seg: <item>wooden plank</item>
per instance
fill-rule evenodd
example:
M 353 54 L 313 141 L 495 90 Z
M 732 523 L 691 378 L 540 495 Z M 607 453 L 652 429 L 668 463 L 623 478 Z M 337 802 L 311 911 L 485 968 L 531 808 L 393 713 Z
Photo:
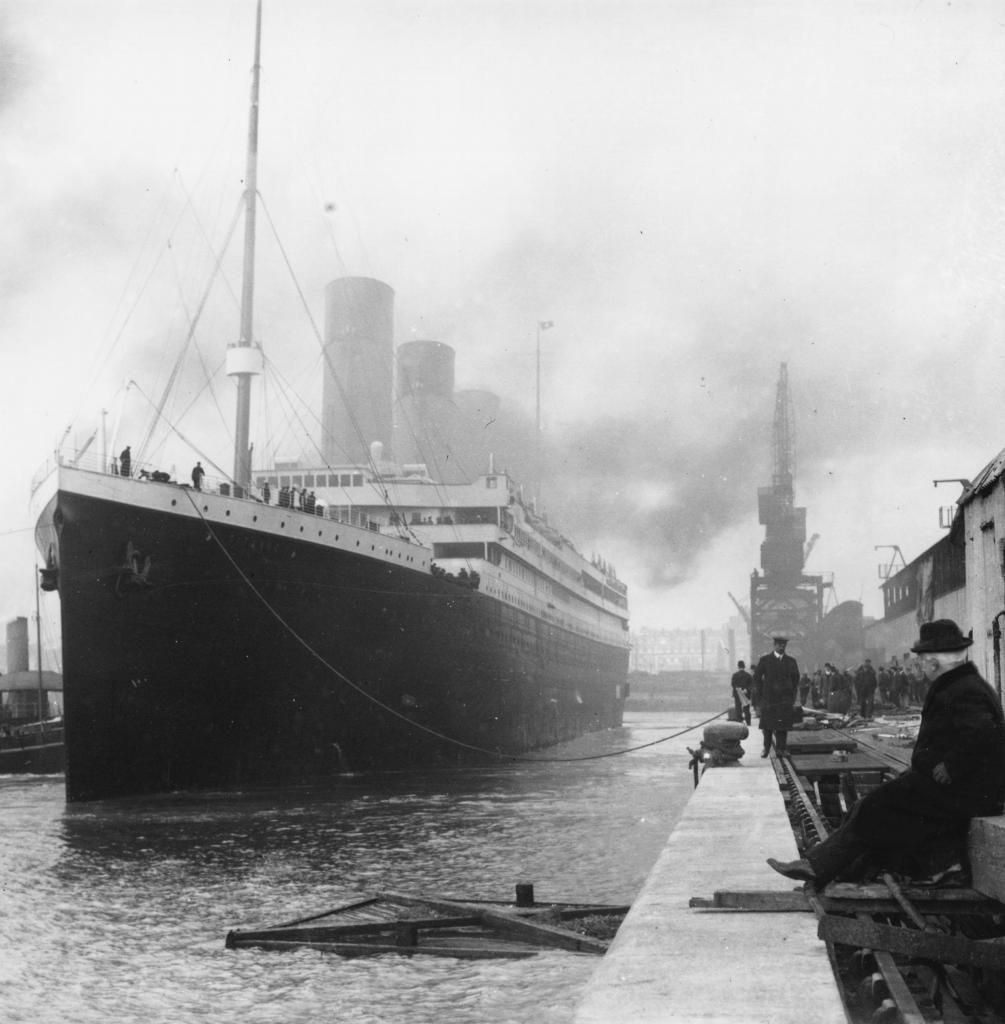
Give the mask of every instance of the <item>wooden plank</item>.
M 477 903 L 422 895 L 417 896 L 393 891 L 382 891 L 377 894 L 378 898 L 406 906 L 423 906 L 449 913 L 480 913 L 488 908 Z
M 945 888 L 912 886 L 908 885 L 902 888 L 903 895 L 913 902 L 933 902 L 950 905 L 957 904 L 975 906 L 979 904 L 991 906 L 992 912 L 1001 912 L 1001 908 L 995 908 L 983 894 L 972 888 L 961 887 Z M 823 891 L 823 895 L 836 899 L 881 899 L 889 896 L 889 890 L 885 885 L 848 883 L 830 883 Z
M 910 990 L 892 955 L 888 952 L 881 950 L 873 950 L 873 954 L 876 960 L 877 967 L 885 980 L 891 997 L 896 1005 L 901 1016 L 902 1024 L 926 1024 L 926 1020 Z
M 334 941 L 341 936 L 376 934 L 392 930 L 400 924 L 406 923 L 412 927 L 429 930 L 453 927 L 478 926 L 482 924 L 481 915 L 472 915 L 448 917 L 396 919 L 343 924 L 317 925 L 307 928 L 294 928 L 282 927 L 232 932 L 236 939 L 257 938 L 298 941 Z
M 261 939 L 243 945 L 274 951 L 285 951 L 311 949 L 348 957 L 377 955 L 387 953 L 402 955 L 427 955 L 468 959 L 526 958 L 538 955 L 540 951 L 539 947 L 504 945 L 500 944 L 492 945 L 484 943 L 480 946 L 462 946 L 458 944 L 402 946 L 388 943 L 309 943 Z
M 830 775 L 838 775 L 845 772 L 878 771 L 888 766 L 877 755 L 864 751 L 847 752 L 847 760 L 836 760 L 829 754 L 792 754 L 790 758 L 795 772 L 811 780 Z
M 291 921 L 281 923 L 275 926 L 279 928 L 290 927 L 320 919 L 332 915 L 360 909 L 364 907 L 368 907 L 378 902 L 378 897 L 366 897 L 305 917 Z
M 711 897 L 690 897 L 689 906 L 696 909 L 738 910 L 749 912 L 804 912 L 812 909 L 807 891 L 795 889 L 788 891 L 769 890 L 735 891 L 716 890 Z M 1001 912 L 1001 906 L 970 889 L 925 890 L 909 888 L 901 892 L 920 913 L 941 914 L 982 914 L 993 915 Z M 860 910 L 870 913 L 901 912 L 902 906 L 885 886 L 859 886 L 844 883 L 830 886 L 821 893 L 814 894 L 827 912 Z
M 512 914 L 458 901 L 449 901 L 431 897 L 414 897 L 394 892 L 383 892 L 381 896 L 398 902 L 420 904 L 450 911 L 461 911 L 479 913 L 484 924 L 508 934 L 518 935 L 526 941 L 546 946 L 584 952 L 605 953 L 608 947 L 608 943 L 571 930 L 549 925 Z
M 816 753 L 829 753 L 834 750 L 855 751 L 858 747 L 858 743 L 854 738 L 831 729 L 825 729 L 802 730 L 796 729 L 788 731 L 787 746 L 791 754 Z
M 525 941 L 553 948 L 558 948 L 581 952 L 606 953 L 609 944 L 605 941 L 593 938 L 574 931 L 495 911 L 484 911 L 481 918 L 485 924 L 506 934 L 518 936 Z
M 882 950 L 871 949 L 878 969 L 883 977 L 890 995 L 894 1002 L 901 1017 L 902 1024 L 925 1024 L 925 1020 L 898 966 L 889 952 Z M 865 913 L 859 912 L 855 918 L 864 925 L 872 924 L 871 920 Z
M 688 906 L 695 909 L 719 909 L 740 910 L 748 912 L 806 912 L 811 910 L 806 894 L 800 890 L 784 891 L 769 890 L 740 892 L 718 891 L 714 892 L 711 898 L 691 897 Z
M 1005 945 L 998 945 L 992 941 L 977 940 L 880 924 L 875 922 L 857 920 L 827 913 L 818 924 L 818 937 L 826 941 L 943 962 L 985 967 L 997 970 L 1005 969 Z

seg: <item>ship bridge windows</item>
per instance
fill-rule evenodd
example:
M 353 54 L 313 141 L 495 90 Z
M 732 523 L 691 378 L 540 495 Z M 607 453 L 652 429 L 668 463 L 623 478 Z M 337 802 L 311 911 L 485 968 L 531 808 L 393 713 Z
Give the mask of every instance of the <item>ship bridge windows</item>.
M 485 544 L 480 542 L 456 542 L 454 543 L 434 543 L 433 548 L 433 559 L 463 558 L 470 559 L 485 559 Z

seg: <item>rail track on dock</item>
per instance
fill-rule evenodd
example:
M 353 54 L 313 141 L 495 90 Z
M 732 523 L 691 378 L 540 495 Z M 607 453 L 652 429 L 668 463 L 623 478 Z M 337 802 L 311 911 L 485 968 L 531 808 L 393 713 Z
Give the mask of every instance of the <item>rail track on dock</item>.
M 884 872 L 870 884 L 831 883 L 818 892 L 808 885 L 801 891 L 776 895 L 758 909 L 810 910 L 818 917 L 820 938 L 824 939 L 850 1022 L 921 1024 L 958 1024 L 1002 1022 L 1005 999 L 1005 906 L 963 886 L 913 885 Z M 799 846 L 803 850 L 830 835 L 835 816 L 844 817 L 857 797 L 854 772 L 839 759 L 811 783 L 791 755 L 772 758 Z M 909 766 L 909 755 L 842 730 L 834 730 L 870 752 L 889 774 L 897 775 Z M 716 899 L 733 901 L 738 909 L 755 909 L 743 906 L 745 897 L 753 901 L 757 894 L 717 894 Z M 823 787 L 823 780 L 836 777 L 840 782 Z

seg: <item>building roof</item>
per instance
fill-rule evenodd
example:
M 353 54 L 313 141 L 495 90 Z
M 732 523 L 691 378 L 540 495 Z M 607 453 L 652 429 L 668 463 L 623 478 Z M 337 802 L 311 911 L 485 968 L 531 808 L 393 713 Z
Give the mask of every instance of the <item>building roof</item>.
M 1005 449 L 1003 449 L 983 468 L 964 490 L 957 504 L 963 505 L 973 498 L 983 493 L 1005 474 Z

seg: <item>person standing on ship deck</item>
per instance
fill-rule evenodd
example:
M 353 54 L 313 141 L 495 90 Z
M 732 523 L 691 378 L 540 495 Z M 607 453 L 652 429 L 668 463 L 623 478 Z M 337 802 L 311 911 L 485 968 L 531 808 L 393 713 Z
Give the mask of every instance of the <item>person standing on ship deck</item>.
M 201 491 L 202 482 L 205 472 L 201 465 L 201 461 L 197 461 L 196 466 L 192 469 L 191 476 L 193 486 L 197 491 Z
M 128 444 L 119 455 L 119 472 L 121 476 L 129 477 L 131 474 L 131 448 Z
M 962 850 L 970 818 L 1000 814 L 1005 800 L 1005 721 L 998 696 L 968 660 L 967 649 L 972 643 L 953 620 L 944 619 L 920 625 L 920 637 L 912 650 L 923 658 L 925 675 L 931 681 L 909 770 L 879 786 L 856 803 L 846 821 L 824 841 L 809 849 L 803 859 L 785 863 L 769 857 L 768 864 L 785 877 L 813 883 L 818 889 L 853 868 L 867 865 L 907 873 L 913 868 L 929 869 L 924 859 L 948 841 L 956 851 Z
M 795 659 L 785 653 L 789 638 L 782 636 L 773 636 L 773 651 L 760 658 L 754 671 L 753 682 L 754 703 L 759 714 L 759 726 L 763 734 L 764 744 L 761 757 L 767 757 L 771 749 L 773 736 L 776 751 L 780 756 L 786 752 L 787 734 L 795 720 L 794 709 L 797 705 L 797 694 L 800 678 L 799 668 Z

